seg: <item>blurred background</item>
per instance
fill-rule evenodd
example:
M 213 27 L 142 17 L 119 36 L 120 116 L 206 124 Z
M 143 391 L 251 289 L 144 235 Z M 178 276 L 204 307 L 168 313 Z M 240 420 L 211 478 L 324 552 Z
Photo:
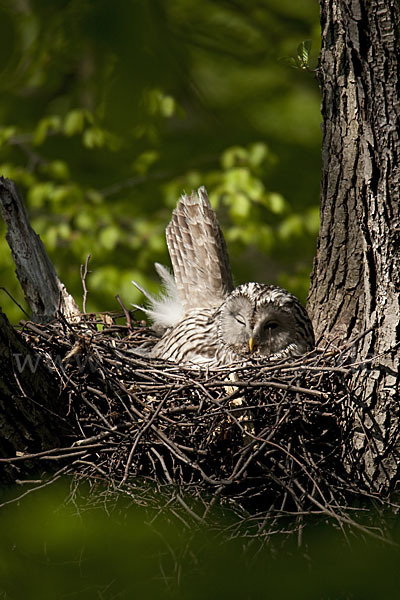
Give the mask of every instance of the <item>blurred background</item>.
M 400 547 L 379 542 L 354 531 L 343 529 L 322 515 L 309 516 L 302 533 L 300 547 L 296 534 L 287 539 L 285 532 L 279 533 L 283 523 L 277 518 L 277 532 L 266 539 L 255 536 L 251 519 L 244 519 L 240 530 L 234 519 L 218 511 L 218 528 L 202 525 L 194 529 L 185 526 L 185 512 L 181 521 L 173 515 L 178 503 L 171 503 L 171 511 L 151 511 L 134 505 L 126 498 L 116 503 L 97 487 L 98 505 L 85 495 L 83 484 L 79 485 L 79 494 L 65 481 L 37 491 L 33 494 L 22 493 L 21 487 L 12 493 L 12 497 L 21 496 L 21 500 L 2 507 L 0 513 L 0 596 L 6 600 L 122 600 L 140 599 L 203 600 L 394 600 L 399 598 L 398 565 Z M 0 501 L 10 501 L 11 494 L 0 493 Z M 395 541 L 399 541 L 398 527 L 393 531 Z M 356 515 L 362 519 L 362 512 Z
M 236 283 L 252 280 L 279 284 L 306 300 L 319 223 L 320 137 L 319 91 L 315 76 L 319 47 L 319 12 L 316 0 L 154 0 L 85 0 L 0 0 L 0 90 L 0 174 L 16 181 L 25 200 L 33 228 L 40 234 L 61 279 L 82 307 L 80 266 L 91 253 L 87 310 L 120 310 L 114 295 L 118 293 L 126 305 L 143 300 L 130 282 L 134 279 L 155 292 L 159 287 L 152 263 L 169 264 L 164 235 L 165 226 L 182 191 L 206 185 L 227 239 Z M 25 306 L 0 218 L 0 284 Z M 0 305 L 14 323 L 24 315 L 1 289 Z

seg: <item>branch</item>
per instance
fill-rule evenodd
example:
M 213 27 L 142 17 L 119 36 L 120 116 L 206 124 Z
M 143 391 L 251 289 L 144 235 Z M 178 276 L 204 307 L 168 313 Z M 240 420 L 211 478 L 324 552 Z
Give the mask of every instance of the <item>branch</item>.
M 58 313 L 62 313 L 66 319 L 70 320 L 81 313 L 75 301 L 59 278 L 39 236 L 31 228 L 25 208 L 14 183 L 10 180 L 0 177 L 0 206 L 2 215 L 7 227 L 7 233 L 6 238 L 11 250 L 16 269 L 16 273 L 24 293 L 27 302 L 32 312 L 31 319 L 38 322 L 45 322 L 54 318 Z

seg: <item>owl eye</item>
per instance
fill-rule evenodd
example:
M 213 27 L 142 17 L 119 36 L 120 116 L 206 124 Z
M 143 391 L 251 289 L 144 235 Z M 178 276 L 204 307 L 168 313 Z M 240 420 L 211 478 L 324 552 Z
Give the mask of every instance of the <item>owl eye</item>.
M 277 322 L 273 321 L 268 321 L 264 323 L 263 328 L 264 331 L 270 330 L 274 330 L 275 329 L 279 326 Z
M 244 318 L 240 315 L 234 315 L 234 316 L 236 320 L 240 325 L 245 326 L 246 323 Z

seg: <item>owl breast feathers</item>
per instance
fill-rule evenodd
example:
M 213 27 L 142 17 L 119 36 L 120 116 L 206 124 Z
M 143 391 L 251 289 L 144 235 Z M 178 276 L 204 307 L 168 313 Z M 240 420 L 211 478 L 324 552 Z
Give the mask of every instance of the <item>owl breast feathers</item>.
M 252 357 L 274 359 L 297 357 L 314 348 L 314 335 L 312 325 L 306 311 L 295 296 L 280 287 L 252 282 L 240 285 L 234 289 L 225 242 L 215 214 L 210 205 L 205 188 L 201 187 L 196 194 L 183 195 L 174 211 L 166 232 L 167 244 L 173 268 L 173 275 L 163 266 L 155 264 L 163 283 L 163 293 L 158 297 L 151 296 L 136 283 L 132 281 L 149 299 L 149 307 L 143 309 L 153 322 L 153 328 L 161 337 L 148 354 L 152 357 L 161 358 L 179 363 L 191 363 L 214 367 L 246 362 Z

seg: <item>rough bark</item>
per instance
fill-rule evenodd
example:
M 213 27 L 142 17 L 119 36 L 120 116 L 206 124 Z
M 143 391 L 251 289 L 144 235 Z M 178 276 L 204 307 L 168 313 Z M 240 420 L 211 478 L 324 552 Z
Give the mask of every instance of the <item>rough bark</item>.
M 348 339 L 353 335 L 368 331 L 355 350 L 355 356 L 360 360 L 376 358 L 355 373 L 353 381 L 356 419 L 354 451 L 360 462 L 360 474 L 369 487 L 376 490 L 386 489 L 398 479 L 400 459 L 399 444 L 399 417 L 400 258 L 400 173 L 399 166 L 400 144 L 400 55 L 397 37 L 399 10 L 397 0 L 320 0 L 322 40 L 319 74 L 322 96 L 323 134 L 323 169 L 321 191 L 321 227 L 317 253 L 312 276 L 309 307 L 318 338 L 332 341 Z
M 1 211 L 8 230 L 6 237 L 11 249 L 17 275 L 25 295 L 26 300 L 32 312 L 31 319 L 40 322 L 44 322 L 53 319 L 60 311 L 67 320 L 80 316 L 80 312 L 76 302 L 59 279 L 53 266 L 39 237 L 30 226 L 25 208 L 13 182 L 0 177 L 0 195 Z
M 65 418 L 67 410 L 63 403 L 60 391 L 60 385 L 54 376 L 23 341 L 16 330 L 10 325 L 4 314 L 0 310 L 0 458 L 12 457 L 21 452 L 26 453 L 38 452 L 59 446 L 63 440 L 71 433 L 71 427 Z M 15 480 L 27 473 L 32 466 L 26 461 L 11 465 L 0 461 L 0 481 Z

